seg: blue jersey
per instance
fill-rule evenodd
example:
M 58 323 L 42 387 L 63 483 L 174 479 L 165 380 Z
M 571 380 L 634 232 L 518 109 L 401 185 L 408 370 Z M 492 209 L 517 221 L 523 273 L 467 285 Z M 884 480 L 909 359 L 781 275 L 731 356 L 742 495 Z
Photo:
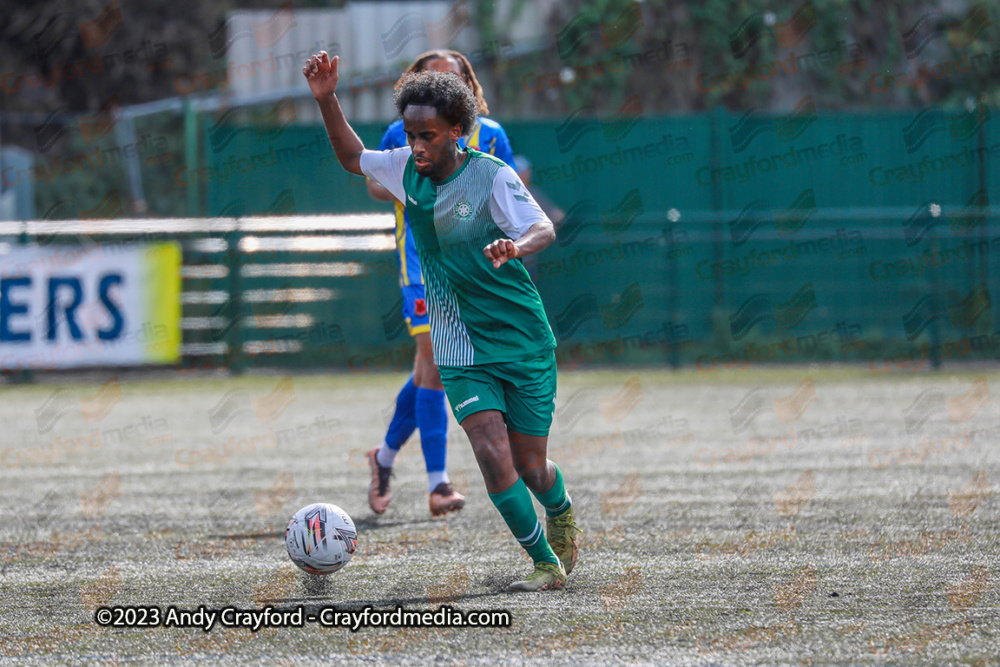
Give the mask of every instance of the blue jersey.
M 491 119 L 479 117 L 469 137 L 462 137 L 458 143 L 460 148 L 470 148 L 493 155 L 502 160 L 513 168 L 514 164 L 513 154 L 508 137 L 502 127 Z M 423 284 L 421 268 L 403 204 L 396 200 L 395 205 L 396 227 L 396 245 L 400 263 L 400 287 Z M 402 120 L 398 120 L 389 125 L 379 145 L 377 150 L 387 150 L 408 146 Z

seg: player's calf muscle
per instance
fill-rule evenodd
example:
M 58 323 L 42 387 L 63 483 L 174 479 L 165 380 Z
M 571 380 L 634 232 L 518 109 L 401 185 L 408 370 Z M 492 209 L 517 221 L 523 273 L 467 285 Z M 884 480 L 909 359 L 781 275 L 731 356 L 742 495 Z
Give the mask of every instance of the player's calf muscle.
M 543 493 L 552 487 L 552 481 L 545 468 L 536 468 L 524 470 L 517 469 L 517 472 L 528 488 L 539 493 Z
M 517 476 L 512 462 L 510 446 L 500 414 L 495 411 L 485 411 L 468 416 L 461 424 L 469 439 L 489 492 L 496 493 L 504 490 L 516 481 Z
M 525 451 L 521 443 L 512 442 L 511 446 L 514 453 L 514 464 L 516 472 L 530 489 L 538 493 L 543 493 L 550 489 L 555 479 L 555 469 L 548 463 L 544 447 L 540 451 L 533 448 Z

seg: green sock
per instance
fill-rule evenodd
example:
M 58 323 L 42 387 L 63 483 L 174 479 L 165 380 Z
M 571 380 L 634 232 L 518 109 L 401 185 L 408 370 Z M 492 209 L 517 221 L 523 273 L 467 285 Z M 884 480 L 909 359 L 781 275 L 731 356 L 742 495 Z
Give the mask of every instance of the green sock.
M 551 488 L 547 491 L 541 494 L 532 492 L 545 509 L 548 517 L 554 517 L 566 511 L 571 505 L 571 500 L 566 491 L 562 474 L 558 466 L 553 463 L 556 473 L 554 482 Z
M 544 561 L 555 563 L 560 562 L 549 545 L 535 511 L 530 494 L 524 482 L 519 478 L 517 482 L 506 490 L 496 494 L 489 493 L 489 497 L 504 519 L 513 535 L 536 563 Z

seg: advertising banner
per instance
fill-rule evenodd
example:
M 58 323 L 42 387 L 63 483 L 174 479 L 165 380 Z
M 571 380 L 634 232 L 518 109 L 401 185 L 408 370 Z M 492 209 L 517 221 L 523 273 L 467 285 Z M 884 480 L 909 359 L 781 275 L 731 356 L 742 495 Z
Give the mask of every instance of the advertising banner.
M 0 258 L 0 371 L 175 363 L 178 359 L 181 339 L 180 324 L 181 250 L 177 243 L 148 244 L 93 243 L 86 246 L 15 246 Z

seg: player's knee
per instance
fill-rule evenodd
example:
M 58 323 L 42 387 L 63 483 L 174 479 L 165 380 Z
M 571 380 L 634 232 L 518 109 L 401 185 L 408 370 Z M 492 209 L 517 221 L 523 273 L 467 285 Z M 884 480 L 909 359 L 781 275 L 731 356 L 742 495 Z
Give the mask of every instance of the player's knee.
M 518 452 L 514 457 L 514 464 L 518 473 L 523 477 L 540 473 L 544 474 L 547 461 L 546 457 L 534 451 Z
M 468 437 L 478 461 L 492 465 L 498 465 L 506 460 L 508 466 L 510 466 L 510 448 L 508 440 L 502 434 L 497 432 L 495 425 L 486 419 L 475 419 L 479 414 L 471 416 L 462 422 L 462 426 Z
M 474 434 L 467 431 L 477 460 L 490 463 L 496 465 L 501 462 L 510 460 L 510 454 L 509 445 L 504 441 L 500 439 L 490 437 L 487 433 L 477 432 Z
M 477 463 L 481 471 L 488 488 L 503 486 L 503 481 L 515 478 L 516 472 L 511 461 L 509 446 L 506 442 L 494 438 L 486 437 L 482 434 L 474 434 L 467 431 Z

